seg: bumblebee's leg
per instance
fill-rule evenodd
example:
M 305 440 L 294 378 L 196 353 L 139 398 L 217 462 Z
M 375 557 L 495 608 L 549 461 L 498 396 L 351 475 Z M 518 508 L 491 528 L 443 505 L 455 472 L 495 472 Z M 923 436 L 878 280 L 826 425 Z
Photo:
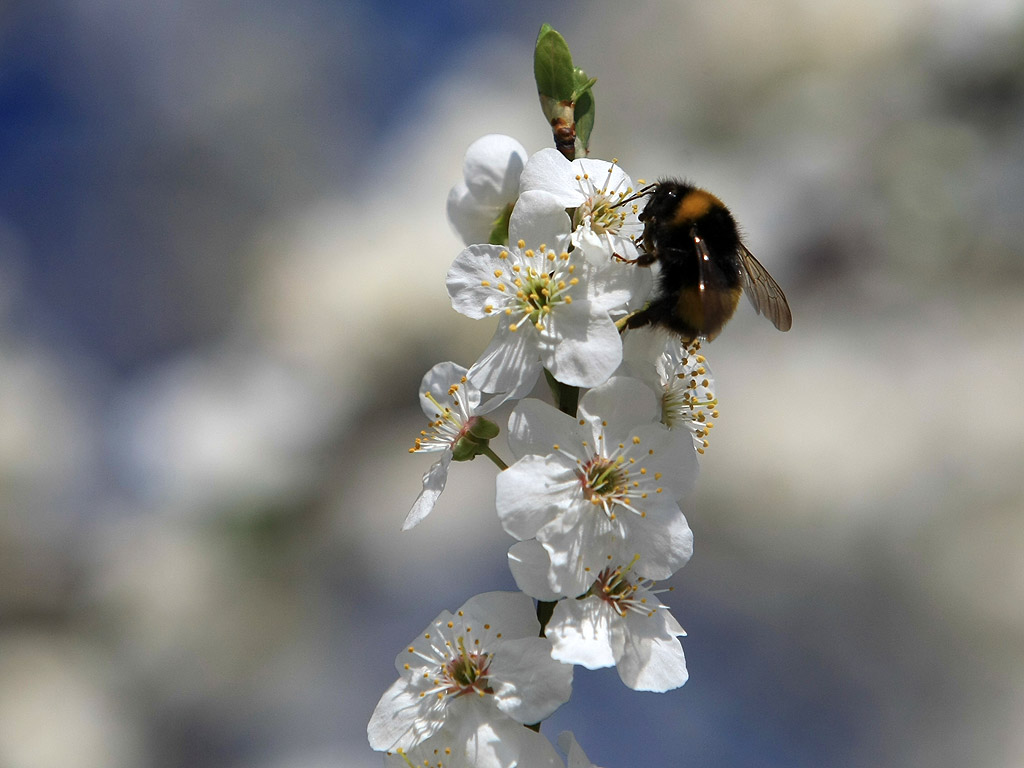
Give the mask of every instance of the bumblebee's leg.
M 619 319 L 615 324 L 620 333 L 627 328 L 637 328 L 652 324 L 654 322 L 654 318 L 650 312 L 650 306 L 649 304 L 642 309 L 634 312 Z
M 641 252 L 635 259 L 628 259 L 616 253 L 611 254 L 613 259 L 622 263 L 643 266 L 648 266 L 656 261 L 656 258 L 651 254 L 647 252 Z

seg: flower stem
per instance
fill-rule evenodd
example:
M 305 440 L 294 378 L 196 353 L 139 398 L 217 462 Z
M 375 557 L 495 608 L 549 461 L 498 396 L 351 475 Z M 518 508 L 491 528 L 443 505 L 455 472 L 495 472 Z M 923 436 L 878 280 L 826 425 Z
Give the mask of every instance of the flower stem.
M 481 454 L 488 457 L 499 469 L 503 471 L 509 467 L 488 445 L 480 449 Z
M 561 411 L 571 416 L 576 416 L 580 394 L 579 387 L 567 385 L 557 381 L 547 369 L 544 370 L 545 377 L 554 398 L 556 406 Z

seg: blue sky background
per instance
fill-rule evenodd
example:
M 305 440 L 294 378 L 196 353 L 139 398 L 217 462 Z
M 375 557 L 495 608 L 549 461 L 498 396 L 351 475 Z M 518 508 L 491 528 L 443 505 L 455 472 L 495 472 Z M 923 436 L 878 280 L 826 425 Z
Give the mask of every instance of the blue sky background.
M 633 177 L 686 176 L 720 193 L 740 219 L 751 247 L 788 291 L 795 329 L 780 335 L 744 307 L 708 352 L 723 410 L 688 517 L 696 538 L 694 560 L 670 581 L 692 679 L 665 696 L 626 691 L 613 670 L 576 670 L 575 697 L 543 726 L 549 738 L 570 728 L 598 766 L 1018 767 L 1024 759 L 1024 622 L 1022 616 L 1024 373 L 1024 222 L 1024 17 L 1015 3 L 919 0 L 909 3 L 578 3 L 153 2 L 43 1 L 0 8 L 0 766 L 358 768 L 381 764 L 365 743 L 365 721 L 394 676 L 393 656 L 441 610 L 455 608 L 476 592 L 515 588 L 504 561 L 509 542 L 493 515 L 493 469 L 459 464 L 433 516 L 410 534 L 397 531 L 429 463 L 406 454 L 422 423 L 414 392 L 424 371 L 441 359 L 472 363 L 491 331 L 451 311 L 443 274 L 461 246 L 443 217 L 468 142 L 489 131 L 513 134 L 533 153 L 549 141 L 532 86 L 532 44 L 542 21 L 558 27 L 598 84 L 593 156 L 618 159 Z

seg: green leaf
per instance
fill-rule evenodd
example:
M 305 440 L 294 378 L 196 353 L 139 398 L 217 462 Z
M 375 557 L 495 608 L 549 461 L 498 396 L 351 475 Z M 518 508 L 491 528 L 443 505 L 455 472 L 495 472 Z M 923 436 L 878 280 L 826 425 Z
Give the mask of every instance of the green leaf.
M 592 89 L 598 79 L 589 77 L 585 71 L 577 67 L 574 70 L 574 91 L 573 100 L 575 105 L 574 112 L 577 139 L 585 150 L 588 146 L 595 119 L 595 101 Z
M 583 94 L 591 90 L 594 85 L 597 81 L 597 78 L 588 77 L 585 71 L 578 67 L 574 67 L 573 74 L 574 87 L 572 100 L 577 102 Z
M 509 203 L 499 214 L 493 223 L 488 242 L 494 245 L 508 245 L 508 232 L 511 213 L 514 207 L 514 203 Z
M 541 28 L 535 48 L 534 67 L 535 77 L 539 93 L 558 101 L 571 101 L 574 90 L 575 81 L 571 55 L 568 45 L 562 36 L 545 23 Z
M 584 149 L 589 148 L 589 141 L 594 124 L 595 118 L 595 102 L 591 91 L 586 91 L 577 102 L 575 109 L 576 131 L 577 139 L 582 145 Z

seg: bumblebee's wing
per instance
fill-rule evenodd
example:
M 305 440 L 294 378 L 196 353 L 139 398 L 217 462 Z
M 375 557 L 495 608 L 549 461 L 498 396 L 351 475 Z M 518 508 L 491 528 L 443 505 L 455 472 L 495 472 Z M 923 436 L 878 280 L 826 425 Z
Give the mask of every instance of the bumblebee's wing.
M 767 317 L 781 331 L 788 331 L 792 325 L 792 314 L 783 291 L 768 272 L 745 246 L 740 243 L 739 250 L 743 290 L 758 313 Z

